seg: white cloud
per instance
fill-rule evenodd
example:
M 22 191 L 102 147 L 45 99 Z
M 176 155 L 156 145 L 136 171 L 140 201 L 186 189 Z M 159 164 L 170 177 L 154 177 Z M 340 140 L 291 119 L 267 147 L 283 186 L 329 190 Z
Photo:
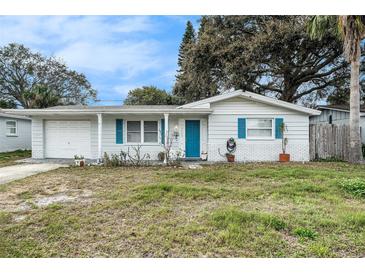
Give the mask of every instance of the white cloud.
M 86 40 L 99 41 L 107 41 L 115 39 L 116 36 L 126 34 L 151 31 L 154 29 L 154 25 L 148 16 L 125 17 L 103 16 L 0 16 L 0 43 L 7 43 L 16 41 L 28 44 L 33 44 L 37 45 L 51 42 L 60 44 Z
M 99 87 L 99 94 L 101 99 L 112 99 L 115 95 L 118 99 L 126 97 L 129 90 L 146 85 L 166 86 L 173 82 L 175 72 L 176 60 L 175 53 L 171 53 L 171 45 L 165 42 L 169 40 L 157 41 L 164 38 L 163 34 L 167 27 L 158 19 L 146 16 L 0 16 L 0 46 L 13 42 L 21 43 L 35 51 L 41 52 L 47 55 L 52 55 L 63 59 L 69 67 L 87 75 L 93 86 Z M 151 37 L 157 33 L 157 38 Z
M 126 84 L 122 85 L 118 85 L 113 88 L 113 89 L 116 93 L 120 94 L 122 98 L 126 97 L 127 96 L 129 91 L 133 89 L 138 88 L 143 86 L 142 84 L 138 85 L 139 84 Z
M 27 46 L 37 50 L 42 49 L 45 54 L 51 54 L 64 59 L 69 66 L 75 69 L 89 69 L 94 71 L 119 73 L 122 79 L 128 79 L 136 75 L 149 69 L 159 68 L 163 62 L 157 55 L 159 46 L 158 42 L 141 37 L 136 38 L 133 36 L 153 31 L 156 26 L 149 17 L 145 16 L 124 17 L 118 16 L 4 16 L 0 18 L 0 25 L 5 26 L 0 29 L 0 43 L 4 44 L 12 42 L 24 43 Z
M 55 53 L 55 55 L 64 59 L 68 65 L 74 68 L 88 69 L 97 71 L 110 72 L 119 72 L 121 78 L 126 79 L 130 78 L 141 72 L 154 68 L 158 68 L 162 65 L 158 61 L 155 55 L 158 45 L 155 41 L 150 41 L 132 42 L 127 41 L 119 43 L 101 43 L 97 44 L 88 42 L 82 42 L 74 43 Z

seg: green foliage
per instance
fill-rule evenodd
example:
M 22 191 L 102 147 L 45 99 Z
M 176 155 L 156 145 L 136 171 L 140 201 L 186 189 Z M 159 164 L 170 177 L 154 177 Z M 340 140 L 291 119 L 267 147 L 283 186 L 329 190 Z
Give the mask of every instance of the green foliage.
M 56 92 L 52 90 L 45 85 L 38 85 L 34 87 L 33 86 L 32 90 L 24 92 L 23 96 L 25 101 L 28 106 L 28 108 L 46 108 L 54 106 L 63 105 L 60 95 L 56 94 Z
M 177 105 L 181 104 L 181 99 L 168 93 L 164 90 L 159 89 L 153 86 L 144 86 L 141 88 L 137 88 L 129 91 L 128 95 L 124 102 L 125 105 Z
M 134 194 L 132 197 L 133 200 L 141 201 L 145 203 L 149 203 L 158 201 L 162 201 L 164 199 L 170 199 L 173 197 L 181 197 L 185 199 L 190 199 L 195 200 L 204 198 L 208 197 L 217 198 L 222 197 L 224 193 L 223 190 L 219 190 L 213 189 L 206 187 L 199 187 L 179 184 L 179 185 L 172 184 L 166 183 L 155 184 L 146 186 L 138 187 L 134 190 Z
M 11 221 L 11 216 L 8 212 L 4 212 L 0 211 L 0 225 L 8 223 Z
M 109 157 L 109 154 L 105 152 L 104 154 L 103 161 L 104 166 L 108 167 L 112 167 L 125 166 L 126 164 L 126 153 L 123 151 L 121 151 L 119 155 L 117 154 L 111 154 Z
M 14 100 L 2 99 L 0 97 L 0 108 L 6 109 L 10 109 L 18 107 L 17 106 Z
M 305 238 L 313 240 L 317 237 L 317 233 L 314 231 L 308 228 L 299 227 L 293 230 L 294 234 L 300 237 L 301 238 Z
M 243 230 L 245 228 L 247 223 L 253 222 L 259 224 L 263 224 L 265 227 L 274 229 L 279 231 L 285 229 L 287 226 L 285 222 L 279 218 L 270 214 L 265 213 L 249 212 L 242 211 L 234 208 L 228 208 L 226 209 L 221 209 L 216 211 L 212 214 L 212 218 L 213 222 L 217 227 L 222 229 L 226 229 L 230 227 L 239 227 Z
M 19 180 L 1 189 L 2 205 L 0 216 L 0 257 L 92 257 L 97 255 L 101 257 L 300 257 L 362 257 L 365 251 L 365 217 L 363 200 L 345 194 L 336 184 L 346 178 L 365 178 L 364 166 L 345 163 L 292 163 L 284 165 L 273 163 L 251 163 L 231 165 L 204 165 L 202 169 L 194 170 L 156 166 L 137 168 L 107 168 L 96 166 L 83 169 L 64 168 Z M 55 204 L 44 207 L 33 207 L 26 211 L 16 210 L 24 197 L 34 199 L 51 195 L 60 190 L 78 198 L 68 202 Z
M 189 21 L 187 21 L 185 32 L 183 36 L 183 38 L 179 48 L 178 59 L 178 65 L 180 69 L 179 71 L 182 72 L 182 70 L 184 63 L 184 59 L 187 58 L 187 55 L 190 49 L 195 43 L 196 42 L 195 31 L 191 22 Z
M 331 252 L 329 247 L 320 243 L 312 243 L 309 247 L 309 251 L 315 255 L 317 257 L 322 258 L 329 257 L 333 257 L 333 255 Z
M 174 90 L 175 94 L 181 94 L 188 101 L 209 97 L 218 94 L 218 90 L 231 89 L 241 89 L 276 97 L 282 100 L 293 102 L 302 101 L 309 104 L 326 97 L 343 84 L 343 78 L 348 80 L 349 74 L 347 65 L 342 56 L 342 45 L 329 30 L 324 34 L 322 40 L 312 40 L 307 32 L 307 24 L 309 17 L 305 16 L 203 16 L 201 22 L 196 43 L 190 48 L 188 56 L 184 62 L 183 74 L 177 74 Z
M 216 95 L 218 94 L 218 86 L 212 75 L 212 71 L 214 63 L 213 53 L 211 52 L 212 48 L 208 45 L 204 44 L 204 40 L 203 37 L 207 36 L 205 32 L 205 17 L 203 17 L 201 21 L 198 33 L 198 37 L 195 39 L 192 28 L 188 22 L 187 27 L 182 43 L 181 42 L 178 62 L 179 68 L 176 77 L 176 82 L 173 89 L 173 94 L 183 99 L 185 103 L 195 101 Z
M 350 179 L 346 179 L 342 180 L 339 184 L 341 188 L 345 190 L 347 192 L 354 195 L 355 196 L 361 197 L 365 197 L 365 180 L 362 178 L 352 178 Z
M 33 51 L 20 44 L 12 43 L 0 48 L 0 70 L 3 72 L 0 76 L 0 99 L 5 99 L 13 101 L 25 108 L 40 106 L 46 106 L 61 102 L 66 105 L 73 104 L 86 104 L 88 100 L 96 98 L 96 92 L 91 86 L 85 75 L 69 69 L 62 61 L 53 57 L 47 57 Z
M 31 157 L 31 151 L 29 150 L 16 150 L 16 151 L 0 153 L 0 167 L 3 166 L 14 164 L 15 161 L 18 160 Z

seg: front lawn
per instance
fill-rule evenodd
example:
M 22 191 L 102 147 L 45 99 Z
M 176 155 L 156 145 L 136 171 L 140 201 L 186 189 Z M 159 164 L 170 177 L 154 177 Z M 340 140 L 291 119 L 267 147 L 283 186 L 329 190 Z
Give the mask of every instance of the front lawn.
M 13 165 L 17 163 L 14 161 L 18 160 L 31 157 L 31 151 L 29 150 L 15 150 L 17 151 L 8 152 L 4 152 L 0 153 L 0 167 L 8 166 L 9 165 Z
M 180 168 L 155 167 L 141 168 L 105 168 L 99 167 L 77 168 L 64 168 L 30 177 L 0 187 L 0 257 L 295 257 L 365 257 L 365 166 L 342 163 L 273 164 L 245 164 L 208 166 L 198 170 L 188 170 Z

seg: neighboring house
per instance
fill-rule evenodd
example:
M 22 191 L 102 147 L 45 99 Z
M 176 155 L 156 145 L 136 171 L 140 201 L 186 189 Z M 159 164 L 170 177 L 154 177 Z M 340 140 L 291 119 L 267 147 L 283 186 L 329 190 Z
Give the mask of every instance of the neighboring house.
M 317 116 L 310 116 L 310 124 L 344 124 L 349 125 L 349 106 L 343 105 L 328 105 L 326 106 L 318 106 L 317 109 L 321 111 L 321 114 Z M 360 132 L 362 141 L 365 145 L 365 107 L 363 104 L 360 109 Z
M 23 150 L 27 149 L 31 149 L 31 119 L 27 117 L 2 113 L 6 110 L 0 110 L 0 152 L 6 152 L 13 151 L 21 149 Z
M 185 158 L 194 159 L 199 159 L 202 153 L 207 153 L 208 161 L 224 161 L 218 150 L 223 154 L 226 152 L 226 140 L 231 137 L 235 138 L 237 145 L 237 149 L 235 153 L 237 161 L 277 161 L 281 148 L 282 138 L 279 128 L 282 122 L 286 124 L 288 143 L 287 152 L 291 154 L 291 159 L 295 161 L 309 161 L 309 115 L 319 115 L 320 111 L 311 109 L 249 92 L 234 91 L 181 106 L 161 106 L 157 105 L 149 106 L 78 106 L 56 107 L 45 109 L 34 109 L 14 110 L 10 112 L 32 116 L 32 158 L 73 158 L 74 154 L 81 155 L 93 159 L 100 159 L 105 152 L 119 154 L 121 150 L 126 151 L 129 146 L 142 145 L 142 153 L 149 153 L 152 159 L 156 159 L 159 152 L 163 151 L 163 145 L 172 142 L 172 149 L 183 151 Z

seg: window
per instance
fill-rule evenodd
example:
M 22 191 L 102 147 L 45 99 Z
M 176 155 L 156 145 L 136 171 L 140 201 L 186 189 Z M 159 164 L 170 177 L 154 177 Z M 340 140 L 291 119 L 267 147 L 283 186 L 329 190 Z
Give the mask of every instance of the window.
M 329 124 L 332 124 L 332 115 L 329 115 Z
M 157 121 L 144 121 L 144 142 L 147 143 L 157 143 L 158 141 L 158 125 Z
M 145 121 L 141 120 L 143 121 L 127 121 L 127 143 L 158 143 L 158 121 Z
M 139 121 L 128 121 L 127 124 L 127 142 L 134 143 L 140 143 L 141 141 L 141 122 Z
M 273 128 L 272 130 L 273 123 L 273 119 L 247 119 L 247 138 L 255 138 L 262 139 L 273 138 Z
M 6 121 L 6 135 L 11 136 L 16 136 L 17 134 L 17 121 Z

